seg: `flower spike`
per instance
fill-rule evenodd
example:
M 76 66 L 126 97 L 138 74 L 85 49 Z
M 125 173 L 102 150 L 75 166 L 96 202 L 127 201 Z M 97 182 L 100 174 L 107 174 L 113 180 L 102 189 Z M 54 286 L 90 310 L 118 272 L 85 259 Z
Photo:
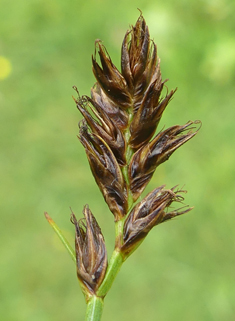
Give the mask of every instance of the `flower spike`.
M 141 11 L 140 15 L 135 25 L 130 28 L 125 34 L 121 49 L 121 71 L 114 65 L 105 47 L 99 39 L 95 43 L 95 53 L 92 57 L 93 74 L 97 80 L 91 90 L 91 97 L 85 96 L 80 97 L 77 88 L 73 87 L 78 92 L 78 99 L 74 99 L 78 109 L 84 118 L 79 124 L 79 133 L 78 137 L 85 150 L 92 174 L 108 206 L 114 217 L 115 225 L 115 247 L 108 265 L 105 243 L 103 236 L 96 220 L 87 205 L 83 209 L 84 219 L 77 220 L 73 212 L 70 219 L 75 226 L 75 253 L 71 248 L 59 229 L 46 213 L 46 217 L 76 262 L 78 278 L 85 296 L 87 304 L 86 320 L 100 320 L 103 306 L 103 300 L 110 288 L 125 259 L 137 248 L 154 226 L 190 211 L 192 207 L 182 206 L 181 208 L 171 209 L 172 203 L 181 203 L 185 200 L 181 194 L 186 192 L 177 188 L 165 189 L 164 185 L 156 188 L 141 200 L 137 201 L 152 177 L 157 167 L 168 159 L 177 149 L 196 135 L 200 127 L 200 121 L 190 121 L 183 125 L 176 125 L 157 132 L 158 128 L 164 112 L 172 99 L 177 89 L 168 90 L 165 84 L 167 80 L 162 79 L 156 44 L 151 40 L 149 30 Z

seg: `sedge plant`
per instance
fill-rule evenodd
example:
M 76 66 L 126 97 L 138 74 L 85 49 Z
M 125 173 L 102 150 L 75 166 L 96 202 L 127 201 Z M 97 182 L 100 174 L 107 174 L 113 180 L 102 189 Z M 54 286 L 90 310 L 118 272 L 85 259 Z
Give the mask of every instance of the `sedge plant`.
M 79 133 L 78 137 L 85 150 L 91 171 L 108 207 L 114 218 L 115 230 L 115 243 L 114 250 L 108 263 L 105 241 L 100 227 L 88 205 L 84 206 L 83 213 L 84 217 L 78 220 L 72 211 L 71 220 L 75 228 L 75 250 L 70 245 L 54 221 L 45 213 L 47 219 L 69 252 L 76 265 L 77 276 L 87 304 L 86 320 L 93 321 L 101 320 L 104 300 L 123 263 L 139 246 L 153 227 L 175 217 L 189 212 L 193 208 L 183 205 L 185 191 L 176 186 L 167 190 L 164 184 L 156 188 L 145 196 L 139 199 L 158 167 L 167 160 L 178 148 L 196 135 L 200 127 L 200 121 L 190 121 L 182 125 L 176 125 L 166 129 L 157 130 L 162 115 L 177 90 L 167 91 L 166 80 L 162 80 L 156 44 L 150 39 L 149 30 L 141 13 L 135 25 L 130 28 L 125 34 L 121 49 L 121 72 L 115 67 L 106 49 L 100 40 L 95 41 L 95 53 L 92 57 L 93 72 L 96 79 L 96 83 L 91 90 L 91 97 L 79 95 L 78 90 L 74 87 L 78 95 L 74 100 L 78 109 L 84 118 L 79 124 Z M 172 203 L 179 204 L 177 208 L 172 207 Z M 166 87 L 166 95 L 161 93 Z

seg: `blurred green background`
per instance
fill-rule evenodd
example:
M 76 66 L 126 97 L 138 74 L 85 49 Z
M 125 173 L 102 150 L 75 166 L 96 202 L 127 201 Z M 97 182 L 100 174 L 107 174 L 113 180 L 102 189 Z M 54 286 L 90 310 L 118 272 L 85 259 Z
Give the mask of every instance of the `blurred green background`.
M 113 249 L 114 237 L 113 217 L 109 212 L 91 175 L 84 151 L 76 136 L 78 132 L 77 123 L 81 118 L 71 97 L 76 94 L 71 87 L 76 84 L 81 94 L 88 94 L 95 81 L 91 69 L 91 55 L 94 51 L 94 42 L 96 38 L 102 39 L 116 65 L 120 66 L 120 46 L 126 30 L 135 23 L 139 15 L 137 8 L 141 9 L 150 29 L 151 38 L 157 43 L 163 77 L 171 79 L 167 84 L 170 89 L 178 87 L 177 93 L 165 112 L 160 127 L 183 124 L 189 120 L 201 119 L 203 125 L 198 135 L 178 151 L 157 170 L 145 193 L 164 183 L 169 188 L 177 184 L 187 188 L 186 203 L 196 207 L 193 211 L 177 220 L 155 227 L 138 250 L 125 264 L 105 301 L 103 320 L 157 320 L 161 321 L 196 320 L 208 321 L 235 320 L 235 246 L 234 233 L 235 217 L 234 213 L 235 177 L 235 135 L 234 130 L 235 108 L 235 2 L 226 0 L 160 1 L 150 0 L 120 1 L 96 0 L 46 0 L 0 0 L 0 100 L 1 146 L 0 169 L 1 184 L 0 263 L 0 316 L 3 321 L 45 321 L 84 320 L 85 304 L 77 281 L 74 264 L 43 216 L 43 212 L 47 211 L 62 229 L 72 243 L 74 231 L 70 219 L 70 205 L 77 216 L 81 218 L 83 205 L 88 203 L 102 228 L 110 255 Z

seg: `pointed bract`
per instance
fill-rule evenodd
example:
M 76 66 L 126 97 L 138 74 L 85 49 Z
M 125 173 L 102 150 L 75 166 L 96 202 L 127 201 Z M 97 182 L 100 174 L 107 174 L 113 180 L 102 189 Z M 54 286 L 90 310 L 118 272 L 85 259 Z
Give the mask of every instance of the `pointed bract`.
M 104 239 L 99 226 L 95 218 L 89 208 L 87 204 L 83 211 L 85 218 L 78 221 L 73 212 L 70 219 L 75 226 L 75 246 L 77 269 L 77 276 L 84 286 L 83 291 L 91 294 L 92 295 L 95 293 L 99 286 L 102 282 L 104 278 L 107 267 L 107 254 Z

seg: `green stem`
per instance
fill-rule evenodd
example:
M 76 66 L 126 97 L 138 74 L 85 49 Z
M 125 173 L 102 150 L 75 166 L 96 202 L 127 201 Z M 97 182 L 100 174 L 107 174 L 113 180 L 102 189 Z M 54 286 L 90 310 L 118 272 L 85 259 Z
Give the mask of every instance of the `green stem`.
M 130 129 L 130 125 L 133 119 L 133 105 L 129 110 L 129 116 L 128 125 L 125 131 L 124 130 L 124 135 L 126 143 L 127 143 L 125 155 L 126 159 L 126 164 L 123 168 L 122 166 L 122 171 L 124 179 L 127 184 L 128 203 L 128 210 L 132 207 L 133 203 L 133 199 L 132 194 L 130 190 L 129 181 L 128 170 L 130 162 L 131 159 L 134 153 L 134 151 L 129 144 L 129 141 L 131 136 Z
M 115 223 L 115 235 L 116 241 L 115 248 L 116 248 L 122 245 L 123 243 L 123 230 L 125 221 L 125 217 L 122 218 L 122 219 L 116 222 Z
M 103 299 L 94 295 L 94 297 L 93 295 L 89 301 L 88 301 L 87 305 L 86 316 L 85 321 L 100 321 L 103 309 Z
M 123 258 L 120 252 L 116 249 L 115 249 L 110 260 L 106 273 L 105 277 L 96 294 L 100 297 L 104 297 L 112 286 L 113 282 L 117 275 L 121 267 L 123 262 Z

